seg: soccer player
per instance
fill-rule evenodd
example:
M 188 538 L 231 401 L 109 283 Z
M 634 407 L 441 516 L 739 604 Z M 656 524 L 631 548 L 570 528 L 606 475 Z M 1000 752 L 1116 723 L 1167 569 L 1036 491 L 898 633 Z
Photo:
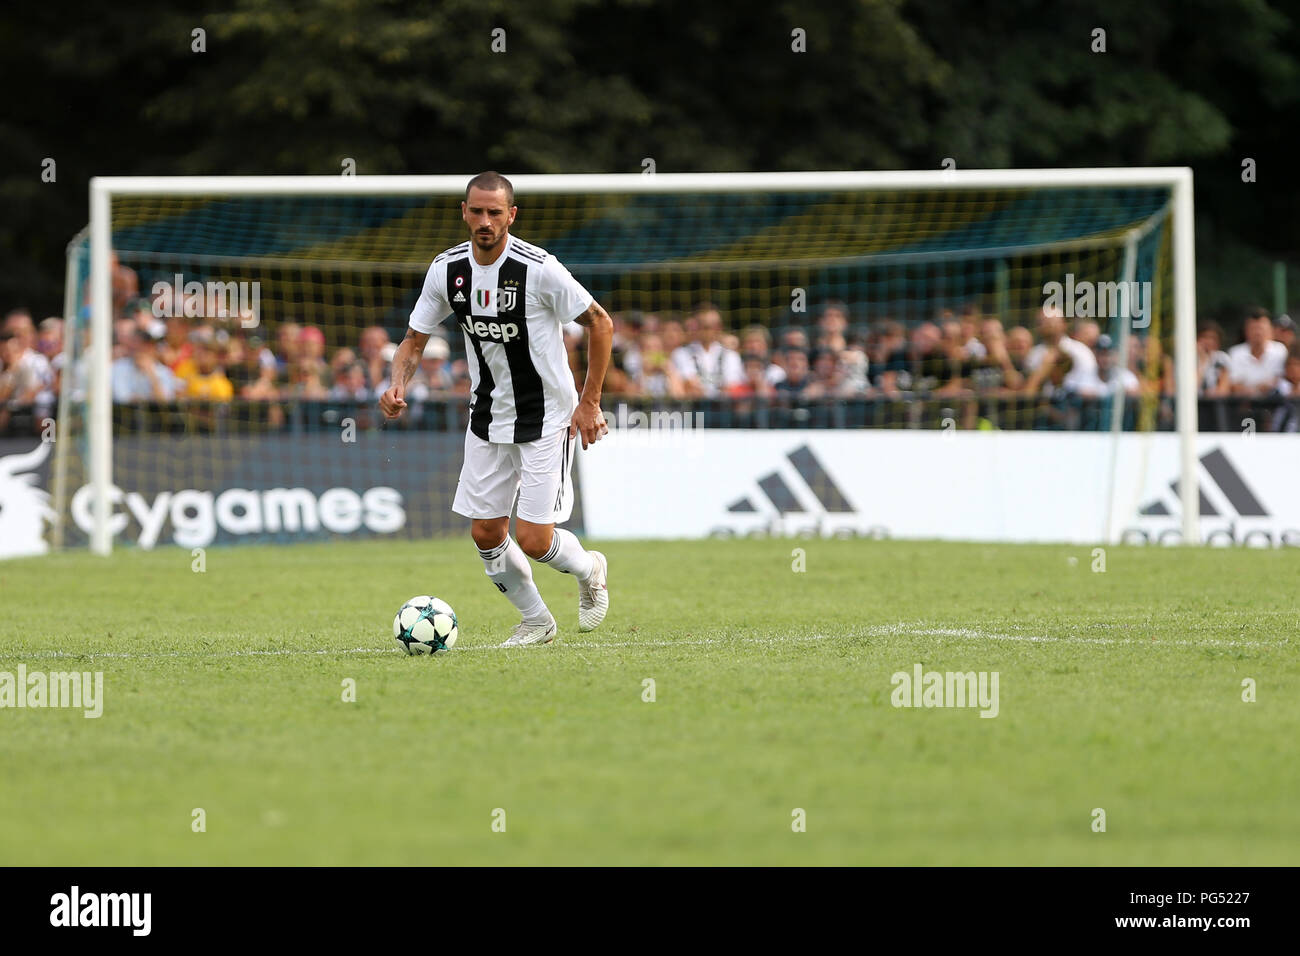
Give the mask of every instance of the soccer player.
M 453 511 L 472 519 L 471 533 L 492 582 L 521 613 L 522 619 L 505 646 L 550 643 L 558 627 L 534 583 L 528 557 L 575 576 L 579 583 L 579 631 L 589 631 L 600 625 L 608 610 L 607 559 L 599 552 L 585 550 L 572 532 L 554 526 L 569 519 L 574 499 L 571 474 L 577 436 L 585 449 L 608 432 L 600 406 L 602 384 L 612 355 L 612 319 L 554 256 L 509 234 L 517 214 L 511 182 L 495 172 L 483 172 L 469 182 L 461 211 L 471 239 L 435 256 L 392 364 L 391 387 L 381 395 L 380 406 L 387 419 L 397 418 L 406 406 L 405 392 L 435 325 L 454 314 L 464 335 L 472 388 L 470 423 Z M 576 392 L 565 349 L 563 327 L 574 320 L 588 329 L 588 370 L 581 398 Z M 509 518 L 518 495 L 516 541 L 509 537 Z

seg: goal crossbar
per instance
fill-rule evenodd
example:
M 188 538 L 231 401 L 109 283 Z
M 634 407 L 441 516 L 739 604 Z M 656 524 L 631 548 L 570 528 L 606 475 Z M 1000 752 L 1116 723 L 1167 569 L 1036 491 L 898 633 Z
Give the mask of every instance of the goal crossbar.
M 943 189 L 1169 187 L 1191 183 L 1191 169 L 1183 166 L 1079 169 L 1000 169 L 719 173 L 511 174 L 511 182 L 520 193 L 625 193 L 722 192 Z M 472 174 L 454 175 L 155 177 L 97 177 L 90 182 L 92 191 L 99 188 L 116 195 L 225 196 L 248 195 L 402 195 L 462 193 Z

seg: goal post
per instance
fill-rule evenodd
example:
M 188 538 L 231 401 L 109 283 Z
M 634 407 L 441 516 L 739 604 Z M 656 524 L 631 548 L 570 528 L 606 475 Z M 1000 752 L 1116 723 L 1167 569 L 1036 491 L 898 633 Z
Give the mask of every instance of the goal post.
M 915 288 L 926 280 L 898 270 L 939 269 L 950 291 L 978 288 L 1000 303 L 1029 300 L 1045 274 L 1040 262 L 1082 263 L 1115 280 L 1133 281 L 1144 222 L 1166 226 L 1169 257 L 1176 428 L 1179 435 L 1182 542 L 1199 543 L 1198 520 L 1195 277 L 1192 174 L 1190 168 L 1147 168 L 521 175 L 511 177 L 522 202 L 578 203 L 582 197 L 632 203 L 640 197 L 671 200 L 639 234 L 647 246 L 624 259 L 587 263 L 551 248 L 592 291 L 623 290 L 621 308 L 642 307 L 638 295 L 660 294 L 676 303 L 702 289 L 738 290 L 748 321 L 773 324 L 790 308 L 788 294 L 778 281 L 751 276 L 821 276 L 832 290 L 849 281 L 856 290 L 884 280 L 916 304 L 936 300 Z M 273 261 L 260 251 L 271 268 L 303 268 L 293 279 L 297 296 L 331 257 L 376 270 L 399 269 L 402 294 L 417 291 L 427 263 L 443 246 L 413 244 L 410 257 L 395 267 L 388 247 L 358 227 L 345 237 L 337 226 L 349 212 L 336 204 L 365 197 L 416 209 L 426 201 L 455 209 L 469 176 L 325 176 L 97 177 L 90 181 L 89 380 L 85 403 L 84 470 L 89 490 L 90 550 L 107 555 L 113 547 L 111 490 L 114 486 L 112 352 L 114 325 L 113 250 L 120 226 L 113 218 L 122 204 L 171 204 L 178 212 L 212 200 L 277 203 L 295 229 L 320 228 L 319 259 Z M 229 264 L 251 256 L 234 231 L 246 222 L 204 220 L 203 252 L 186 261 Z M 960 241 L 947 245 L 904 221 L 907 215 L 968 225 Z M 708 201 L 712 195 L 750 204 L 748 235 L 731 234 L 725 227 L 728 206 Z M 654 258 L 665 228 L 673 241 L 694 241 L 700 252 L 666 264 Z M 775 211 L 758 202 L 762 197 L 813 195 L 829 197 L 824 207 L 789 201 Z M 916 241 L 881 245 L 865 234 L 883 224 Z M 1068 210 L 1034 205 L 1036 195 L 1070 197 Z M 852 255 L 839 260 L 833 248 L 837 236 L 852 236 Z M 818 230 L 817 209 L 834 207 L 837 219 Z M 1088 197 L 1113 212 L 1114 224 L 1095 214 Z M 750 272 L 712 282 L 697 275 L 715 272 Z M 728 250 L 722 258 L 709 255 L 710 236 Z M 1157 199 L 1131 203 L 1130 193 L 1151 190 Z M 1119 431 L 1120 412 L 1108 407 L 1109 429 Z M 1112 518 L 1097 537 L 1111 538 L 1116 523 Z M 889 208 L 888 220 L 876 220 L 870 211 Z M 152 265 L 167 269 L 166 256 L 153 256 Z M 851 281 L 834 271 L 857 269 Z M 1030 198 L 1019 209 L 1008 197 Z M 1075 219 L 1078 235 L 1063 235 Z M 1126 338 L 1127 320 L 1114 328 Z M 566 223 L 581 223 L 580 209 Z
M 91 488 L 91 511 L 93 523 L 89 550 L 98 555 L 109 555 L 112 550 L 112 534 L 110 520 L 109 491 L 113 481 L 112 466 L 112 403 L 110 358 L 113 332 L 112 315 L 113 300 L 110 269 L 112 238 L 111 204 L 114 194 L 113 187 L 93 178 L 90 187 L 91 319 L 89 388 L 87 406 L 87 430 L 89 441 L 89 484 Z

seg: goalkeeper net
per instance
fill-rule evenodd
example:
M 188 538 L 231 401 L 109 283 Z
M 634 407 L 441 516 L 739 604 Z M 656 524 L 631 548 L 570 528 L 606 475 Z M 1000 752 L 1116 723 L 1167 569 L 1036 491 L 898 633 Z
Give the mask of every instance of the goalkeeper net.
M 995 173 L 996 185 L 921 173 L 890 186 L 890 174 L 517 177 L 515 234 L 552 252 L 618 321 L 614 375 L 606 382 L 606 401 L 705 408 L 709 426 L 1122 429 L 1174 428 L 1174 171 L 1081 171 L 1053 181 Z M 91 538 L 100 493 L 116 540 L 145 547 L 399 534 L 420 537 L 460 531 L 465 523 L 450 512 L 470 402 L 464 340 L 452 321 L 435 334 L 410 390 L 411 407 L 400 423 L 384 423 L 375 403 L 432 257 L 467 238 L 460 212 L 464 178 L 369 180 L 264 180 L 108 181 L 103 185 L 112 252 L 101 297 L 111 348 L 94 354 L 90 238 L 80 238 L 69 249 L 69 329 L 54 483 L 58 542 L 82 546 Z M 710 389 L 684 397 L 647 386 L 657 357 L 692 341 L 701 302 L 717 307 L 726 343 L 747 354 L 764 348 L 764 371 L 789 378 L 802 350 L 813 378 L 825 353 L 842 358 L 833 390 L 784 390 L 766 399 L 741 389 Z M 1070 389 L 1068 358 L 1024 388 L 1041 358 L 1044 308 L 1113 357 L 1091 390 Z M 890 365 L 891 355 L 926 349 L 935 361 Z M 583 347 L 575 336 L 571 361 L 581 387 Z M 1136 389 L 1118 384 L 1125 369 L 1142 379 Z M 108 383 L 95 391 L 97 361 Z

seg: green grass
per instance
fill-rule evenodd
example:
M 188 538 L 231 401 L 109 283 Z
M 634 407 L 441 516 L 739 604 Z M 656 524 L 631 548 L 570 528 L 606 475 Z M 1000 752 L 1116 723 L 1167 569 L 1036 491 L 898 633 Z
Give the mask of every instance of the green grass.
M 98 720 L 70 710 L 0 709 L 0 864 L 1300 864 L 1300 661 L 1296 639 L 1300 554 L 1286 551 L 1108 548 L 1106 573 L 1092 573 L 1089 548 L 835 541 L 610 543 L 612 613 L 599 632 L 576 633 L 576 583 L 541 566 L 537 581 L 561 624 L 561 641 L 543 648 L 495 649 L 516 621 L 466 541 L 210 549 L 205 573 L 192 573 L 189 551 L 124 552 L 105 562 L 80 553 L 0 563 L 0 670 L 103 670 L 105 711 Z M 889 677 L 919 662 L 928 670 L 1000 672 L 1000 716 L 987 720 L 971 709 L 895 709 Z M 458 649 L 432 659 L 401 656 L 389 637 L 392 613 L 409 595 L 433 592 L 456 606 L 463 626 Z M 1092 808 L 1106 810 L 1107 832 L 1091 832 Z M 791 571 L 793 547 L 806 548 L 806 573 Z M 807 832 L 791 832 L 792 809 L 806 810 Z M 1257 681 L 1258 702 L 1241 701 L 1245 677 Z M 206 833 L 191 832 L 193 808 L 206 811 Z M 493 809 L 505 808 L 507 832 L 492 832 Z M 343 679 L 356 680 L 357 702 L 342 701 Z M 656 681 L 656 702 L 642 702 L 644 678 Z

